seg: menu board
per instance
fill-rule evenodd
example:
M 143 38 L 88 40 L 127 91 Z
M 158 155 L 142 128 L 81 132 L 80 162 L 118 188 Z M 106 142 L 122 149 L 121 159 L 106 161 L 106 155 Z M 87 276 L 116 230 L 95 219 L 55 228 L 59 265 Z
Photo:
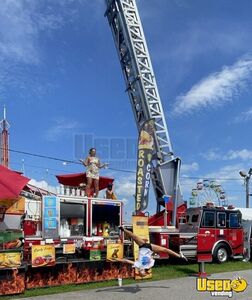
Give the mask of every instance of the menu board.
M 43 201 L 42 205 L 43 213 L 43 237 L 46 238 L 54 238 L 59 236 L 59 200 L 57 196 L 43 196 Z

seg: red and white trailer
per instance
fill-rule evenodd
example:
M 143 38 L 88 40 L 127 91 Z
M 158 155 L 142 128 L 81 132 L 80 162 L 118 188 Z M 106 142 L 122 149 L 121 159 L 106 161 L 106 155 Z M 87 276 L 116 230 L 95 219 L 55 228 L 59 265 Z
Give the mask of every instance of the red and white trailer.
M 101 198 L 86 197 L 78 182 L 83 180 L 84 173 L 69 175 L 63 185 L 60 180 L 61 185 L 57 194 L 49 194 L 36 189 L 25 188 L 19 200 L 19 206 L 6 213 L 3 221 L 0 225 L 0 233 L 8 230 L 15 240 L 1 243 L 2 250 L 7 260 L 15 258 L 15 270 L 12 265 L 1 265 L 0 270 L 2 276 L 12 280 L 0 280 L 0 295 L 24 292 L 25 289 L 66 284 L 74 284 L 115 279 L 119 276 L 123 278 L 133 277 L 133 272 L 131 266 L 125 264 L 108 262 L 106 258 L 107 243 L 122 244 L 122 238 L 119 233 L 118 226 L 122 225 L 123 201 Z M 101 190 L 107 186 L 107 182 L 112 182 L 113 178 L 100 178 Z

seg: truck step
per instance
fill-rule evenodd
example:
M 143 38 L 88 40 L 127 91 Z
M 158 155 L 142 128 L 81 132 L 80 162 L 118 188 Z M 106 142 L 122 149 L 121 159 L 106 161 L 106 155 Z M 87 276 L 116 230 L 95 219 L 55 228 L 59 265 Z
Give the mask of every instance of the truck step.
M 185 257 L 190 258 L 195 258 L 197 255 L 197 251 L 190 250 L 192 251 L 188 250 L 188 251 L 183 250 L 182 252 Z
M 197 244 L 187 244 L 185 245 L 180 245 L 180 251 L 181 251 L 184 252 L 182 251 L 193 250 L 197 250 Z
M 189 258 L 193 258 L 197 256 L 197 245 L 193 245 L 187 244 L 189 245 L 180 245 L 180 250 L 184 255 L 184 256 Z
M 242 255 L 236 255 L 232 257 L 235 259 L 243 259 L 245 257 Z

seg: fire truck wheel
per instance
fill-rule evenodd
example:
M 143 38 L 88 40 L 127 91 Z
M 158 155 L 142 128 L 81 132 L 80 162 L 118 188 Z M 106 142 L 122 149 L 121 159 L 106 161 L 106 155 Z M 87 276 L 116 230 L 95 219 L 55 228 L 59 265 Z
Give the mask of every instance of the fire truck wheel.
M 214 260 L 218 263 L 223 263 L 227 261 L 228 261 L 229 256 L 229 252 L 226 246 L 222 244 L 220 245 L 218 245 L 215 249 L 213 255 Z

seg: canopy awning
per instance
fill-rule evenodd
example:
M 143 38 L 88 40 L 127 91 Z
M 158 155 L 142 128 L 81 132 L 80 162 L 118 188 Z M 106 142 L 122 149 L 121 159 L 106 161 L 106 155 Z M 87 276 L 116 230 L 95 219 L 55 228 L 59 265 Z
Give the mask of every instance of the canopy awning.
M 238 208 L 240 207 L 236 208 L 239 209 L 241 211 L 242 215 L 242 219 L 245 220 L 252 220 L 252 208 Z
M 61 175 L 56 175 L 57 178 L 59 183 L 64 185 L 67 186 L 75 187 L 79 187 L 81 183 L 86 183 L 86 173 L 77 173 L 73 174 Z M 100 176 L 99 181 L 99 190 L 103 190 L 103 189 L 107 188 L 108 184 L 113 183 L 114 179 L 112 178 Z
M 14 199 L 19 197 L 20 193 L 24 187 L 30 180 L 30 179 L 17 173 L 17 172 L 11 170 L 1 165 L 0 166 L 0 199 Z

